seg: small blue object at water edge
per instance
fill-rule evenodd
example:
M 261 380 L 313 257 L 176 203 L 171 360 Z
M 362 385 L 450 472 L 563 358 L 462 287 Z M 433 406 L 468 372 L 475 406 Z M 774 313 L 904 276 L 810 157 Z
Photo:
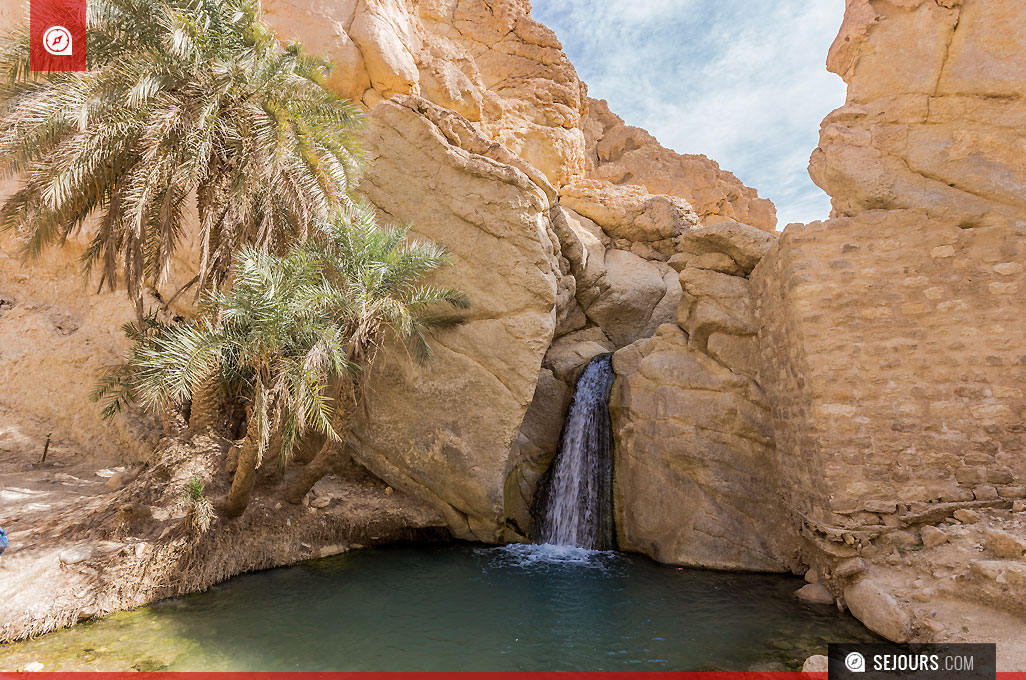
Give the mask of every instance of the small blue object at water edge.
M 9 544 L 6 533 L 1 527 L 0 529 L 0 556 L 5 551 Z

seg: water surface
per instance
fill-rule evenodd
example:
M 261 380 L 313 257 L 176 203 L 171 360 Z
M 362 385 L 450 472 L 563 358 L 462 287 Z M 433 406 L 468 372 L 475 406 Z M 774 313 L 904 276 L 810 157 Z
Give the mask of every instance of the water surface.
M 541 546 L 490 548 L 459 545 L 442 547 L 396 547 L 364 550 L 296 566 L 237 577 L 208 591 L 122 613 L 29 641 L 0 647 L 0 670 L 16 669 L 32 661 L 43 661 L 46 670 L 301 671 L 539 671 L 543 670 L 622 671 L 767 670 L 798 669 L 808 655 L 826 652 L 827 641 L 871 641 L 877 639 L 855 620 L 831 607 L 801 604 L 792 595 L 803 582 L 792 577 L 681 570 L 636 556 Z

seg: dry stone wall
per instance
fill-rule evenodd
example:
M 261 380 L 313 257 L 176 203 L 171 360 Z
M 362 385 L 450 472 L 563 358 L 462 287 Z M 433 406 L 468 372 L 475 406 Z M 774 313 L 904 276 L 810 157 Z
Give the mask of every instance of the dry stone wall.
M 879 525 L 896 512 L 923 510 L 923 504 L 1015 499 L 1026 495 L 1026 308 L 1020 295 L 1026 284 L 1026 228 L 959 229 L 957 222 L 931 220 L 925 210 L 873 212 L 785 230 L 779 245 L 756 270 L 763 363 L 762 382 L 770 392 L 785 477 L 783 488 L 790 508 L 816 525 L 839 527 Z

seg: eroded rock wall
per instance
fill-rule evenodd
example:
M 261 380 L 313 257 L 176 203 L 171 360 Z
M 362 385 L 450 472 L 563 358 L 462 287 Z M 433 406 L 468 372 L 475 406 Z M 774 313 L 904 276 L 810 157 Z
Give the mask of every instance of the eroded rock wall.
M 716 162 L 704 156 L 679 154 L 662 146 L 651 134 L 641 128 L 626 125 L 622 119 L 611 111 L 604 100 L 587 99 L 587 114 L 582 123 L 586 142 L 585 168 L 588 176 L 618 184 L 643 186 L 651 193 L 679 196 L 690 202 L 704 224 L 735 220 L 772 232 L 777 224 L 775 207 L 768 199 L 760 198 L 755 190 L 745 186 L 731 173 L 721 169 Z
M 775 222 L 772 205 L 707 158 L 670 153 L 640 129 L 627 127 L 600 102 L 591 102 L 554 34 L 531 18 L 527 0 L 312 0 L 263 0 L 264 17 L 285 41 L 294 39 L 337 62 L 328 86 L 371 111 L 367 142 L 371 162 L 361 186 L 386 219 L 413 220 L 418 235 L 443 244 L 454 253 L 454 266 L 437 279 L 468 291 L 474 305 L 460 329 L 436 337 L 437 361 L 417 367 L 401 347 L 385 353 L 375 372 L 365 420 L 354 435 L 353 448 L 360 460 L 390 484 L 425 498 L 441 510 L 455 535 L 494 542 L 529 533 L 532 487 L 551 460 L 575 369 L 597 353 L 615 351 L 652 336 L 662 324 L 676 324 L 683 304 L 706 294 L 681 277 L 684 256 L 704 257 L 698 269 L 718 267 L 729 254 L 690 251 L 684 243 L 697 226 L 739 220 L 770 230 Z M 0 331 L 14 338 L 0 352 L 23 352 L 6 365 L 5 403 L 32 419 L 50 419 L 106 456 L 149 448 L 127 419 L 112 436 L 85 397 L 103 365 L 117 361 L 124 345 L 118 326 L 131 316 L 123 297 L 93 294 L 76 274 L 77 245 L 64 250 L 47 252 L 38 270 L 8 257 L 0 262 L 0 292 L 15 302 L 0 308 Z M 736 362 L 754 332 L 703 337 L 700 350 L 747 376 Z M 53 353 L 62 357 L 42 384 L 51 396 L 23 397 Z M 62 332 L 65 313 L 81 328 L 66 336 Z M 744 316 L 730 299 L 715 303 Z M 734 262 L 729 271 L 744 276 L 749 270 Z M 0 17 L 14 17 L 7 2 Z
M 368 107 L 397 94 L 415 94 L 464 116 L 488 136 L 540 169 L 557 187 L 584 174 L 584 135 L 580 128 L 586 91 L 553 32 L 532 18 L 527 0 L 422 0 L 355 0 L 304 2 L 293 0 L 263 0 L 264 17 L 284 39 L 301 41 L 308 48 L 335 60 L 338 66 L 329 84 L 343 95 Z
M 106 368 L 121 361 L 126 342 L 120 326 L 134 319 L 131 305 L 124 293 L 95 292 L 95 282 L 82 277 L 80 258 L 84 248 L 74 242 L 59 250 L 49 249 L 35 263 L 22 260 L 19 246 L 11 236 L 0 235 L 0 415 L 0 449 L 5 438 L 37 437 L 41 454 L 47 432 L 52 432 L 54 453 L 49 458 L 66 462 L 66 455 L 96 457 L 113 455 L 125 461 L 146 459 L 160 431 L 152 420 L 130 411 L 106 424 L 100 419 L 100 406 L 90 402 L 89 396 Z
M 809 173 L 832 198 L 834 216 L 853 216 L 873 209 L 926 209 L 931 218 L 951 220 L 964 227 L 1023 224 L 1026 211 L 1026 105 L 1026 6 L 1019 2 L 986 0 L 904 0 L 900 2 L 848 0 L 845 21 L 828 57 L 828 68 L 848 83 L 847 104 L 824 119 L 819 148 L 813 155 Z
M 458 538 L 499 541 L 503 517 L 503 496 L 509 453 L 535 389 L 543 357 L 554 333 L 558 267 L 555 238 L 549 227 L 547 194 L 520 170 L 451 143 L 435 121 L 444 122 L 447 112 L 409 95 L 380 103 L 372 112 L 367 141 L 370 162 L 360 188 L 389 219 L 414 222 L 415 234 L 446 246 L 452 254 L 452 266 L 435 278 L 434 283 L 461 288 L 473 305 L 459 327 L 432 337 L 435 360 L 421 367 L 398 347 L 381 354 L 366 399 L 365 419 L 354 434 L 354 454 L 385 481 L 439 505 Z

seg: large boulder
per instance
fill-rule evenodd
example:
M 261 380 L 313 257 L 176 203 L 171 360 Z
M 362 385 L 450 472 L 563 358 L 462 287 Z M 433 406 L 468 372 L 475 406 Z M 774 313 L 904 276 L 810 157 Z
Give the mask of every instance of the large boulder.
M 433 502 L 445 515 L 455 536 L 495 543 L 502 537 L 503 495 L 511 449 L 537 384 L 542 359 L 554 333 L 558 263 L 554 248 L 555 235 L 549 228 L 549 202 L 545 191 L 519 169 L 454 145 L 428 116 L 419 99 L 402 97 L 380 103 L 373 111 L 366 141 L 371 162 L 360 186 L 375 205 L 391 219 L 413 221 L 416 234 L 448 247 L 454 265 L 438 275 L 434 283 L 459 287 L 468 294 L 472 306 L 463 325 L 430 338 L 437 358 L 427 365 L 417 365 L 402 348 L 384 352 L 373 370 L 366 399 L 365 419 L 357 425 L 352 442 L 356 457 L 388 483 Z
M 870 577 L 866 577 L 844 589 L 844 599 L 852 614 L 870 629 L 893 642 L 904 643 L 909 641 L 911 624 L 908 608 L 899 603 L 884 584 L 878 583 Z
M 583 180 L 560 188 L 560 205 L 571 209 L 597 223 L 610 238 L 628 242 L 632 245 L 645 246 L 667 258 L 677 252 L 680 241 L 685 232 L 698 224 L 699 219 L 685 199 L 673 196 L 649 194 L 644 188 L 636 186 L 619 186 L 606 182 L 594 180 Z
M 683 235 L 680 249 L 682 253 L 697 255 L 716 254 L 728 256 L 737 264 L 743 274 L 748 275 L 763 257 L 767 254 L 776 242 L 776 235 L 736 221 L 726 221 L 690 230 Z
M 598 286 L 599 296 L 584 308 L 588 318 L 600 327 L 617 347 L 622 347 L 638 339 L 651 334 L 653 315 L 662 300 L 669 294 L 680 300 L 679 286 L 668 293 L 664 270 L 654 263 L 641 258 L 628 251 L 612 249 L 605 252 L 604 261 L 605 274 Z M 673 310 L 663 306 L 659 311 L 664 317 L 658 321 L 664 323 L 673 319 Z
M 544 365 L 551 370 L 554 377 L 568 383 L 572 381 L 573 372 L 578 368 L 585 365 L 595 356 L 605 353 L 610 353 L 616 348 L 600 327 L 594 326 L 565 335 L 555 340 L 545 356 Z
M 832 198 L 835 217 L 856 216 L 874 209 L 926 209 L 930 218 L 956 221 L 965 227 L 1023 224 L 1026 211 L 1026 165 L 1021 161 L 1026 138 L 1026 5 L 1020 2 L 989 2 L 982 0 L 934 2 L 917 0 L 889 3 L 849 0 L 844 24 L 828 55 L 828 68 L 848 83 L 846 104 L 823 120 L 819 146 L 811 158 L 810 174 Z
M 687 267 L 679 275 L 683 291 L 677 319 L 680 326 L 689 333 L 700 348 L 706 349 L 711 335 L 718 333 L 736 336 L 752 336 L 758 331 L 753 290 L 749 279 L 695 267 Z
M 666 324 L 650 339 L 639 341 L 614 353 L 613 366 L 618 377 L 611 400 L 615 445 L 615 505 L 619 542 L 622 549 L 644 553 L 662 562 L 732 570 L 785 571 L 794 567 L 797 541 L 780 501 L 770 414 L 760 388 L 752 380 L 734 373 L 690 345 L 687 336 L 678 326 Z

